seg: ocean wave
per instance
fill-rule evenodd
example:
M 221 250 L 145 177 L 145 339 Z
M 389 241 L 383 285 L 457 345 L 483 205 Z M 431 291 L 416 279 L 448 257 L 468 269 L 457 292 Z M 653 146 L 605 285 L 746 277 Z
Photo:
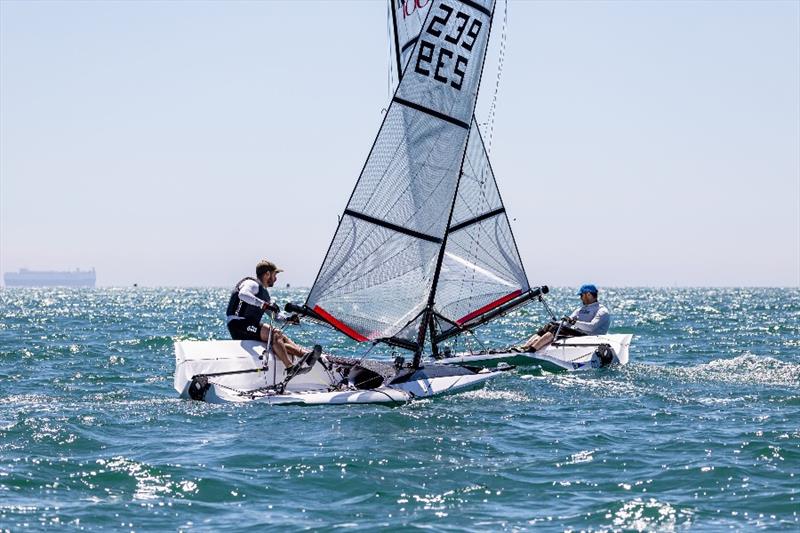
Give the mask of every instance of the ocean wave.
M 100 289 L 92 291 L 0 292 L 0 456 L 0 523 L 12 530 L 70 524 L 75 528 L 157 530 L 168 529 L 239 530 L 246 523 L 253 529 L 303 529 L 413 527 L 441 530 L 641 530 L 797 528 L 796 467 L 800 459 L 800 433 L 795 422 L 800 413 L 799 290 L 768 289 L 620 289 L 604 291 L 604 300 L 615 310 L 614 327 L 634 333 L 630 365 L 580 374 L 531 373 L 522 368 L 469 392 L 392 407 L 361 405 L 319 408 L 208 404 L 179 399 L 172 386 L 174 338 L 225 338 L 223 315 L 229 289 Z M 505 345 L 530 335 L 531 323 L 548 318 L 534 304 L 475 332 L 490 346 Z M 306 324 L 289 333 L 305 344 L 321 341 L 327 350 L 363 355 L 366 348 L 334 332 Z M 558 310 L 575 306 L 574 289 L 553 289 L 549 303 Z M 51 300 L 46 308 L 38 305 L 45 295 Z

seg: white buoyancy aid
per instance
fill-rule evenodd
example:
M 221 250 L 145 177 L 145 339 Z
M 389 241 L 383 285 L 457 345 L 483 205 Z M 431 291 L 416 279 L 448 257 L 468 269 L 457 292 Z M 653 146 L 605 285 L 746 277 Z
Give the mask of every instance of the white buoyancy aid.
M 599 302 L 594 302 L 583 306 L 572 313 L 570 317 L 578 320 L 572 327 L 589 335 L 603 335 L 607 333 L 609 329 L 611 321 L 611 316 L 607 308 Z

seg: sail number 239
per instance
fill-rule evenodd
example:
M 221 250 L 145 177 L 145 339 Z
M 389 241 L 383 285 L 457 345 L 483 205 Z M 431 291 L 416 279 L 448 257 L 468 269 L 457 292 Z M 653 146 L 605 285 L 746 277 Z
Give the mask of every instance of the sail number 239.
M 415 70 L 419 74 L 426 76 L 432 76 L 434 80 L 451 86 L 458 90 L 462 87 L 470 54 L 482 27 L 482 22 L 461 11 L 455 13 L 455 23 L 452 32 L 445 35 L 443 41 L 438 47 L 424 38 L 427 33 L 439 39 L 454 13 L 453 8 L 445 4 L 438 5 L 440 13 L 433 16 L 420 40 Z M 452 50 L 446 43 L 454 46 Z

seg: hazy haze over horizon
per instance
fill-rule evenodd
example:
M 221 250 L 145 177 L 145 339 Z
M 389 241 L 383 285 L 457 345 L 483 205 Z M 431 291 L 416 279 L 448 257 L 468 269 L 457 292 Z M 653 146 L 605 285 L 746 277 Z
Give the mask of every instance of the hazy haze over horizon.
M 386 2 L 26 2 L 2 0 L 0 4 L 0 271 L 96 269 L 98 286 L 169 286 L 228 287 L 253 270 L 256 261 L 265 256 L 285 269 L 277 285 L 309 286 L 314 279 L 389 101 Z M 521 2 L 509 1 L 507 40 L 490 157 L 531 284 L 567 287 L 590 281 L 602 287 L 645 286 L 800 286 L 800 2 Z M 486 121 L 494 86 L 503 21 L 503 1 L 499 1 L 476 115 Z

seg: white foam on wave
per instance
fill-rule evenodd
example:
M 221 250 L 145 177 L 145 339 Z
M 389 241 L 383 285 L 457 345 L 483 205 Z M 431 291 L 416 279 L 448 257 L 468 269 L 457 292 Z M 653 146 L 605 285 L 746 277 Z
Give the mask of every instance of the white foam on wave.
M 459 399 L 482 400 L 499 400 L 511 402 L 527 402 L 532 401 L 530 397 L 522 393 L 513 391 L 503 390 L 477 389 L 479 390 L 467 391 L 458 395 Z
M 800 386 L 800 364 L 783 361 L 769 356 L 758 356 L 750 353 L 746 353 L 729 359 L 717 359 L 694 366 L 686 367 L 671 367 L 667 371 L 683 380 L 696 382 L 709 381 L 737 384 L 754 384 L 780 386 Z
M 570 455 L 566 462 L 564 463 L 565 465 L 578 464 L 592 462 L 594 459 L 593 454 L 598 450 L 584 450 Z M 558 463 L 555 465 L 558 467 L 562 466 L 562 463 Z
M 595 373 L 588 373 L 558 374 L 551 375 L 547 377 L 548 381 L 555 387 L 559 389 L 578 389 L 590 391 L 595 395 L 603 397 L 637 397 L 647 393 L 651 390 L 636 383 L 623 375 L 623 379 L 608 379 L 608 376 L 602 376 Z
M 109 459 L 97 459 L 96 464 L 100 466 L 99 470 L 89 472 L 90 478 L 106 472 L 117 472 L 127 474 L 136 481 L 136 489 L 132 497 L 136 500 L 151 500 L 166 496 L 178 496 L 195 493 L 199 490 L 197 484 L 191 480 L 172 480 L 170 474 L 161 474 L 149 465 L 121 456 L 116 456 Z
M 691 525 L 694 512 L 690 509 L 679 509 L 667 502 L 662 502 L 653 497 L 646 501 L 641 498 L 636 498 L 623 504 L 621 508 L 614 513 L 608 512 L 604 517 L 612 520 L 613 528 L 621 528 L 625 530 L 646 531 L 656 530 L 661 531 L 673 531 L 677 529 L 683 529 Z

